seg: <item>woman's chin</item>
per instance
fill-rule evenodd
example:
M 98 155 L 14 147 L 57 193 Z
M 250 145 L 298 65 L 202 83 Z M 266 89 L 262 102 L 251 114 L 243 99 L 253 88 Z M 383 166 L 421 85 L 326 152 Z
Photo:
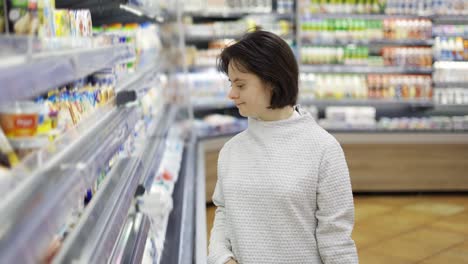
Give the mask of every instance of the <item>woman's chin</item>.
M 239 114 L 243 117 L 247 117 L 245 118 L 249 117 L 243 110 L 239 109 Z

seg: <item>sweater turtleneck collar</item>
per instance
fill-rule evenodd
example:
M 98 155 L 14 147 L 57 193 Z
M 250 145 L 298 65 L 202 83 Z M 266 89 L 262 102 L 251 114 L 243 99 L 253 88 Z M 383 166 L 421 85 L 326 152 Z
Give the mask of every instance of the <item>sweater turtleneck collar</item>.
M 264 121 L 257 118 L 249 117 L 248 120 L 248 129 L 251 130 L 261 129 L 262 130 L 266 128 L 282 127 L 286 127 L 295 124 L 300 124 L 306 120 L 314 120 L 310 114 L 306 111 L 299 105 L 295 105 L 297 106 L 294 106 L 294 110 L 298 113 L 299 113 L 299 117 L 295 118 L 293 118 L 289 117 L 289 118 L 276 121 Z

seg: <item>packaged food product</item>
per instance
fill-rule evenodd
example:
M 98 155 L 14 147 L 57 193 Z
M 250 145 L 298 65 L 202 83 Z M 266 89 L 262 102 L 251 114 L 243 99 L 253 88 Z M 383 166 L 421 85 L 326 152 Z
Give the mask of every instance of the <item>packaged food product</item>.
M 41 106 L 32 102 L 24 101 L 22 102 L 16 102 L 0 106 L 0 125 L 7 137 L 28 137 L 35 136 L 37 132 L 38 122 L 39 115 L 41 111 Z
M 45 146 L 49 143 L 49 141 L 47 137 L 32 137 L 30 138 L 14 138 L 10 139 L 10 141 L 11 145 L 19 159 L 23 159 L 24 158 L 29 154 Z
M 7 167 L 9 168 L 12 167 L 18 163 L 18 159 L 15 153 L 8 140 L 1 129 L 0 130 L 0 166 Z
M 44 37 L 51 37 L 55 36 L 54 21 L 54 16 L 53 11 L 55 8 L 55 0 L 38 0 L 38 8 L 39 30 L 39 36 Z
M 70 16 L 68 10 L 56 9 L 53 11 L 54 17 L 54 22 L 55 36 L 60 37 L 66 37 L 71 35 L 70 30 L 71 32 L 70 25 Z

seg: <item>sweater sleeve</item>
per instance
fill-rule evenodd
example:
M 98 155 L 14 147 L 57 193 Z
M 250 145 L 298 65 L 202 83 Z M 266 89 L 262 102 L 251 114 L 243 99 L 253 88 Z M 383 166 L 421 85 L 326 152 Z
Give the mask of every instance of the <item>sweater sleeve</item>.
M 222 264 L 226 263 L 229 259 L 235 257 L 231 251 L 231 247 L 230 242 L 226 235 L 226 218 L 225 209 L 224 196 L 221 183 L 223 176 L 225 163 L 224 156 L 224 147 L 220 153 L 218 161 L 218 178 L 213 197 L 213 202 L 217 208 L 215 213 L 215 217 L 210 239 L 209 247 L 208 264 Z
M 358 263 L 358 259 L 355 244 L 351 236 L 354 223 L 354 208 L 353 197 L 348 169 L 343 151 L 337 140 L 333 140 L 326 148 L 320 166 L 317 191 L 317 209 L 316 214 L 317 222 L 316 236 L 320 255 L 324 264 L 336 264 L 340 263 L 345 264 L 351 264 Z

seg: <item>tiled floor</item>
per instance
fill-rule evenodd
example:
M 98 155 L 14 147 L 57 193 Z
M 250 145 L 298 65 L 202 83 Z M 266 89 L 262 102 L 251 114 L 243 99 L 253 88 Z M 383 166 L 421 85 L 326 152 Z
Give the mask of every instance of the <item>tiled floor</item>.
M 361 264 L 384 264 L 389 263 L 393 264 L 408 263 L 435 264 L 449 264 L 468 263 L 468 195 L 401 195 L 397 196 L 367 195 L 355 195 L 355 216 L 356 222 L 353 237 L 356 243 Z M 215 211 L 215 206 L 207 208 L 208 233 L 211 229 Z

